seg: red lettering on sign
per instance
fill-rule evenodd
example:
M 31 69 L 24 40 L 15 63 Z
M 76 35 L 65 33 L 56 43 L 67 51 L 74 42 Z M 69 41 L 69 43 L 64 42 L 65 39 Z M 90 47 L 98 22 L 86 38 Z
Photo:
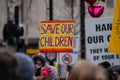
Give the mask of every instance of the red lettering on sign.
M 44 43 L 42 43 L 42 40 L 44 40 L 44 37 L 41 37 L 40 40 L 40 46 L 43 47 L 44 45 Z
M 63 41 L 64 43 L 64 37 L 60 37 L 59 41 L 58 42 L 59 46 L 60 46 L 64 45 Z
M 68 43 L 70 43 L 70 46 L 73 46 L 73 42 L 74 38 L 72 37 L 68 37 Z
M 41 34 L 45 34 L 46 32 L 44 28 L 46 25 L 44 23 L 41 27 L 42 31 L 41 30 Z
M 57 36 L 55 37 L 41 37 L 40 40 L 40 46 L 44 47 L 47 46 L 51 46 L 55 47 L 62 46 L 73 46 L 74 40 L 74 38 L 69 36 L 63 37 L 62 36 L 58 37 Z M 54 43 L 53 41 L 54 38 Z
M 56 30 L 56 34 L 59 34 L 59 25 L 61 24 L 55 24 L 54 30 Z
M 51 33 L 49 34 L 59 34 L 59 30 L 60 32 L 59 27 L 60 24 L 56 24 L 53 26 L 52 24 L 48 24 L 48 25 L 43 24 L 41 27 L 41 28 L 43 32 L 41 32 L 41 34 L 45 34 L 49 32 Z
M 46 34 L 49 30 L 50 32 L 51 33 L 55 30 L 52 30 L 52 25 L 50 24 L 49 23 L 46 30 Z
M 68 32 L 74 34 L 73 29 L 74 29 L 74 25 L 73 24 L 69 24 L 68 27 Z

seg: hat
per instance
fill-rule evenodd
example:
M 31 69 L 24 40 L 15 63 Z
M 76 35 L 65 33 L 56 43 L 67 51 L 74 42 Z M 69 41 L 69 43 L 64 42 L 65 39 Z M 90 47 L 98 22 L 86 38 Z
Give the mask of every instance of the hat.
M 52 66 L 46 65 L 48 66 L 43 67 L 41 71 L 41 74 L 43 77 L 45 72 L 47 72 L 47 78 L 50 80 L 57 79 L 58 73 L 57 69 L 53 66 Z M 46 76 L 46 75 L 45 74 L 45 76 Z M 42 74 L 43 74 L 43 75 L 42 75 Z
M 34 72 L 35 68 L 34 70 L 35 67 L 32 59 L 27 55 L 23 53 L 18 53 L 16 54 L 18 61 L 18 68 L 19 80 L 33 80 Z

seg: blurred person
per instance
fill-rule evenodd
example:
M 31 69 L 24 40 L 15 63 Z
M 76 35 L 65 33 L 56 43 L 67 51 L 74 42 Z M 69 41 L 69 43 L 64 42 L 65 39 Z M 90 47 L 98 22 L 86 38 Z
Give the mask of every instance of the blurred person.
M 71 74 L 72 66 L 73 65 L 67 65 L 67 71 L 66 76 L 66 80 L 68 80 L 69 75 Z
M 98 66 L 96 67 L 95 76 L 95 80 L 108 80 L 108 77 L 107 70 L 102 67 Z
M 35 55 L 34 54 L 33 59 L 35 63 L 35 67 L 36 71 L 35 69 L 35 74 L 36 78 L 38 76 L 40 76 L 41 68 L 44 67 L 46 62 L 44 57 L 41 55 L 37 55 L 39 54 Z
M 41 71 L 41 76 L 42 76 L 44 77 L 40 80 L 57 80 L 58 78 L 58 71 L 56 67 L 47 65 L 48 66 L 43 67 Z
M 16 57 L 10 53 L 10 50 L 8 54 L 8 51 L 0 51 L 0 80 L 18 80 L 18 72 L 17 71 L 18 65 Z
M 46 78 L 43 76 L 39 76 L 35 78 L 33 79 L 35 80 L 44 80 Z
M 16 53 L 17 49 L 17 43 L 15 38 L 11 38 L 7 40 L 6 44 L 8 45 L 5 47 L 13 53 Z
M 120 65 L 113 65 L 115 66 L 110 66 L 112 67 L 108 68 L 109 80 L 120 80 Z
M 0 42 L 0 51 L 2 52 L 7 50 L 6 45 L 7 47 L 7 44 L 3 42 Z
M 98 64 L 98 65 L 104 67 L 102 68 L 108 69 L 111 65 L 108 61 L 104 61 L 104 62 Z
M 69 80 L 95 80 L 95 74 L 94 76 L 95 71 L 93 65 L 92 65 L 87 61 L 83 60 L 81 60 L 77 62 L 73 67 L 70 75 L 68 79 Z
M 18 60 L 18 71 L 19 77 L 18 75 L 19 79 L 20 80 L 33 80 L 34 78 L 34 74 L 35 66 L 33 61 L 32 58 L 31 58 L 27 55 L 23 53 L 17 53 L 15 54 Z

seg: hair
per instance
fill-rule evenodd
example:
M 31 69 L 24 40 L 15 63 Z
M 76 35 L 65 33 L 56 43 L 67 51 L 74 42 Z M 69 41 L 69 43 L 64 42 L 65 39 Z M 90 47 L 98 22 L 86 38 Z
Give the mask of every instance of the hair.
M 71 73 L 72 67 L 72 65 L 67 65 L 67 70 L 70 74 Z
M 112 65 L 108 62 L 107 61 L 103 62 L 98 64 L 98 65 L 103 67 L 103 68 L 107 69 Z
M 37 55 L 39 54 L 35 55 L 34 54 L 33 59 L 36 65 L 37 63 L 37 59 L 41 60 L 43 66 L 44 65 L 45 65 L 46 62 L 44 57 L 41 55 Z
M 113 65 L 115 66 L 111 66 L 111 67 L 107 69 L 108 73 L 109 80 L 117 80 L 119 78 L 120 72 L 120 65 Z
M 10 53 L 7 52 L 9 51 L 0 51 L 0 80 L 18 80 L 18 70 L 17 69 L 18 65 L 16 57 Z
M 116 76 L 119 74 L 117 74 L 111 70 L 108 70 L 108 76 L 109 80 L 117 80 L 118 77 Z
M 96 77 L 94 78 L 97 78 L 96 74 L 97 75 L 101 75 L 98 73 L 102 73 L 103 76 L 107 78 L 105 80 L 107 79 L 108 80 L 108 73 L 106 69 L 104 67 L 100 66 L 96 66 L 95 69 L 95 75 Z
M 79 61 L 74 65 L 71 73 L 68 79 L 69 80 L 95 80 L 94 73 L 94 69 L 93 65 L 91 65 L 88 61 L 82 60 Z

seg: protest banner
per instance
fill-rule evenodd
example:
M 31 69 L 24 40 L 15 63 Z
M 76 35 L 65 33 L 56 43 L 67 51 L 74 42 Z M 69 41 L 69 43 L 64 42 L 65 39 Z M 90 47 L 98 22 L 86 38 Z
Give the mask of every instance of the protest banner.
M 108 52 L 108 44 L 110 40 L 111 33 L 112 27 L 112 22 L 113 18 L 109 17 L 105 17 L 107 18 L 96 18 L 86 19 L 85 22 L 85 28 L 86 32 L 85 30 L 86 42 L 85 40 L 86 44 L 86 59 L 95 64 L 102 63 L 100 62 L 106 61 L 110 62 L 112 64 L 120 64 L 120 57 L 112 53 Z
M 40 32 L 40 43 L 39 41 L 40 45 L 40 52 L 73 52 L 74 40 L 74 21 L 72 20 L 54 20 L 52 21 L 41 21 Z

